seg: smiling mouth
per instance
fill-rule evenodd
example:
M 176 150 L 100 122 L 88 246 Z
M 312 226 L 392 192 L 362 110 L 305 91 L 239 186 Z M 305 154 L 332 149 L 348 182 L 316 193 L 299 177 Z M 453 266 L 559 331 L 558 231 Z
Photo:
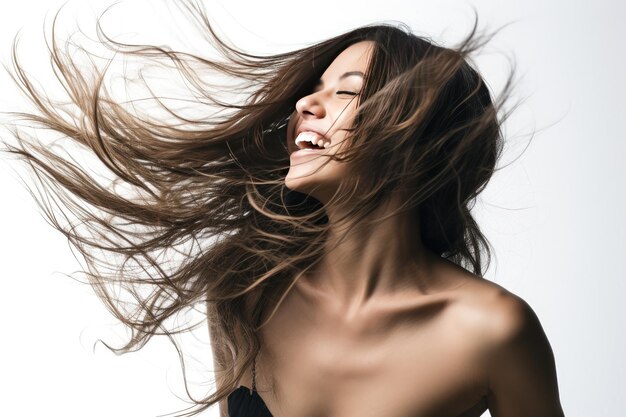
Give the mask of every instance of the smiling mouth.
M 325 137 L 315 132 L 305 130 L 300 132 L 294 140 L 295 145 L 300 149 L 326 149 L 330 145 L 330 141 Z

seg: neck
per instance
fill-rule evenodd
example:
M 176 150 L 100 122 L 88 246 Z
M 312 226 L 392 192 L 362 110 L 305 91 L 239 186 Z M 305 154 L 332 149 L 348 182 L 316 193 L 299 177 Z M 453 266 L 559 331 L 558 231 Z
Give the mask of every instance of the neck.
M 367 221 L 355 223 L 336 221 L 343 215 L 340 210 L 327 208 L 327 215 L 331 226 L 322 259 L 316 265 L 311 284 L 322 294 L 332 300 L 334 305 L 347 315 L 352 315 L 360 311 L 372 300 L 381 296 L 389 296 L 407 291 L 421 293 L 429 292 L 430 265 L 436 255 L 425 248 L 421 242 L 418 218 L 407 210 L 388 216 L 398 210 L 400 198 L 392 198 L 368 216 Z M 370 222 L 374 219 L 380 219 L 389 215 L 381 221 Z

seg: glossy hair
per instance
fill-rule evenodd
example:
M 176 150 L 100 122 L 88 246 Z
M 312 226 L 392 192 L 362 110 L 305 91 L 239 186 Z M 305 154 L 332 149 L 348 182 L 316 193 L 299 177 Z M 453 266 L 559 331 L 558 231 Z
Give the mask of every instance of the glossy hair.
M 414 34 L 405 25 L 369 24 L 291 52 L 260 56 L 248 54 L 220 39 L 200 5 L 187 1 L 186 10 L 205 31 L 208 42 L 219 50 L 225 62 L 160 46 L 122 44 L 99 32 L 101 42 L 121 56 L 146 59 L 147 66 L 170 62 L 186 82 L 205 115 L 195 118 L 180 113 L 158 97 L 153 97 L 170 118 L 155 118 L 111 97 L 104 81 L 106 68 L 93 67 L 90 73 L 73 62 L 70 41 L 63 50 L 53 31 L 50 51 L 57 74 L 68 95 L 67 100 L 53 100 L 36 87 L 18 60 L 17 41 L 13 46 L 14 79 L 37 108 L 34 112 L 13 114 L 33 127 L 52 130 L 95 155 L 115 179 L 104 184 L 71 157 L 64 156 L 15 125 L 11 129 L 17 145 L 6 144 L 6 150 L 26 162 L 36 176 L 40 203 L 53 226 L 65 235 L 87 262 L 86 277 L 109 310 L 133 332 L 127 344 L 110 350 L 123 353 L 139 349 L 155 334 L 171 336 L 196 326 L 170 329 L 167 322 L 190 308 L 206 305 L 216 369 L 217 390 L 205 398 L 193 400 L 196 407 L 182 416 L 198 414 L 233 391 L 262 344 L 258 328 L 269 319 L 296 280 L 320 258 L 329 225 L 322 204 L 310 196 L 285 188 L 284 180 L 290 164 L 286 141 L 286 127 L 298 99 L 309 93 L 330 63 L 348 46 L 367 39 L 375 43 L 352 128 L 348 129 L 351 146 L 330 158 L 351 163 L 356 174 L 342 183 L 332 201 L 353 201 L 347 219 L 357 224 L 399 189 L 406 198 L 403 208 L 419 216 L 420 237 L 427 248 L 481 276 L 489 263 L 490 248 L 471 213 L 476 198 L 492 176 L 502 149 L 501 124 L 509 115 L 500 111 L 509 95 L 513 71 L 496 103 L 483 79 L 471 64 L 470 55 L 479 50 L 491 37 L 476 34 L 477 23 L 459 46 L 447 48 Z M 242 82 L 245 100 L 227 103 L 216 98 L 219 89 L 200 75 L 212 71 Z

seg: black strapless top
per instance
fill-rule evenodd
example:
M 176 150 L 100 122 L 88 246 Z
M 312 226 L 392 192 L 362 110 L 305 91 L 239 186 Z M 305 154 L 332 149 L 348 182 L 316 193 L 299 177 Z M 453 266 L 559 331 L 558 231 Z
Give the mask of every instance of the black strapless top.
M 254 389 L 250 394 L 250 388 L 242 385 L 228 395 L 228 407 L 229 417 L 273 417 L 262 399 Z
M 228 407 L 228 413 L 229 417 L 273 417 L 263 400 L 256 391 L 256 383 L 255 379 L 256 369 L 256 359 L 255 357 L 253 368 L 252 389 L 242 385 L 229 394 L 227 399 Z

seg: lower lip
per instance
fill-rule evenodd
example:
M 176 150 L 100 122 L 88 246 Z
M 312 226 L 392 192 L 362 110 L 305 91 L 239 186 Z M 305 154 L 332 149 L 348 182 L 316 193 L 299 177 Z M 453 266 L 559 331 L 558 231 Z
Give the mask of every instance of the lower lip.
M 317 154 L 322 154 L 325 149 L 313 150 L 315 149 L 300 149 L 290 154 L 290 157 L 298 157 L 309 156 Z

